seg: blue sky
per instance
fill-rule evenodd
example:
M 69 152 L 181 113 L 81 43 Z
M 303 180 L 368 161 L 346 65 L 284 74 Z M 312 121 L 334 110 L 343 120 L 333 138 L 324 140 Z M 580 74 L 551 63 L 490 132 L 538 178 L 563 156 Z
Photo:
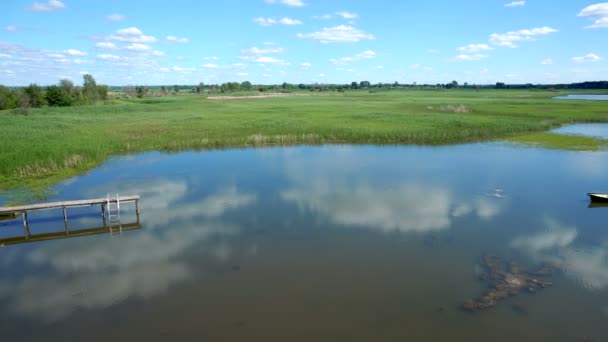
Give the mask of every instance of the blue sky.
M 431 0 L 427 1 L 363 0 L 226 0 L 222 1 L 190 0 L 155 1 L 126 0 L 2 0 L 0 22 L 0 85 L 54 84 L 64 77 L 81 84 L 82 73 L 92 73 L 99 83 L 112 85 L 221 83 L 232 81 L 268 84 L 288 83 L 348 83 L 355 81 L 417 83 L 446 83 L 455 80 L 462 84 L 523 83 L 558 83 L 608 79 L 608 3 L 582 0 L 553 1 L 545 0 Z

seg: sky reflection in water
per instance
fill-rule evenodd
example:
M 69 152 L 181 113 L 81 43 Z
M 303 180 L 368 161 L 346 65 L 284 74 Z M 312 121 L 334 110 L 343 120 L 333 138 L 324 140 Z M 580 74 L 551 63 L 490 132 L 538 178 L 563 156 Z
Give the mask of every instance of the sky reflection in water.
M 608 276 L 608 234 L 602 229 L 608 210 L 587 208 L 586 191 L 608 189 L 605 171 L 608 166 L 607 153 L 548 151 L 495 143 L 437 147 L 320 146 L 171 154 L 150 153 L 115 159 L 93 171 L 57 187 L 59 200 L 105 196 L 106 192 L 142 195 L 142 229 L 118 235 L 109 234 L 0 248 L 0 313 L 7 335 L 19 334 L 17 327 L 36 324 L 40 333 L 67 320 L 98 313 L 120 311 L 142 314 L 141 305 L 164 307 L 168 322 L 182 313 L 167 308 L 163 298 L 178 302 L 188 295 L 195 302 L 207 290 L 232 303 L 222 291 L 231 287 L 226 274 L 238 273 L 249 286 L 290 292 L 307 283 L 306 294 L 328 291 L 339 284 L 348 284 L 346 277 L 323 281 L 323 268 L 334 275 L 369 264 L 373 273 L 387 267 L 404 271 L 369 275 L 379 281 L 370 283 L 369 295 L 399 303 L 398 296 L 425 297 L 427 302 L 396 307 L 385 316 L 417 314 L 420 326 L 436 324 L 433 314 L 437 307 L 449 307 L 445 335 L 491 337 L 492 329 L 474 330 L 474 321 L 456 308 L 463 300 L 480 294 L 483 285 L 475 279 L 475 265 L 482 252 L 493 252 L 504 258 L 515 258 L 530 266 L 549 261 L 561 265 L 565 273 L 554 280 L 564 291 L 551 288 L 525 300 L 540 311 L 558 306 L 551 293 L 582 299 L 579 310 L 595 318 L 558 336 L 585 336 L 586 331 L 605 338 L 596 320 L 606 319 Z M 216 325 L 207 328 L 211 336 L 236 336 L 220 327 L 226 307 L 205 304 L 218 311 Z M 305 319 L 319 315 L 304 299 L 292 294 L 289 300 L 302 307 L 300 315 Z M 386 334 L 439 338 L 443 336 L 418 334 L 386 323 Z M 539 336 L 554 336 L 531 318 L 520 326 L 522 333 L 536 329 Z M 497 308 L 485 318 L 515 323 L 510 311 Z M 264 301 L 252 294 L 238 299 L 271 309 L 282 304 Z M 99 214 L 92 210 L 70 224 L 95 225 Z M 329 294 L 325 301 L 360 303 L 361 297 L 343 298 L 339 293 Z M 2 224 L 3 234 L 20 234 L 20 221 Z M 52 213 L 44 213 L 31 225 L 41 227 L 53 222 Z M 332 268 L 339 258 L 352 259 L 346 270 Z M 417 280 L 407 274 L 428 262 L 427 274 L 413 273 Z M 267 269 L 281 270 L 282 277 L 273 283 Z M 454 273 L 452 284 L 436 287 L 447 282 L 441 274 Z M 297 280 L 292 290 L 280 284 L 290 279 Z M 358 320 L 345 314 L 344 322 Z M 388 287 L 403 281 L 401 289 Z M 371 307 L 363 312 L 376 317 Z M 559 311 L 547 315 L 558 320 Z M 298 256 L 298 251 L 307 251 L 306 257 Z M 291 329 L 302 326 L 290 321 Z M 261 327 L 256 336 L 265 335 Z

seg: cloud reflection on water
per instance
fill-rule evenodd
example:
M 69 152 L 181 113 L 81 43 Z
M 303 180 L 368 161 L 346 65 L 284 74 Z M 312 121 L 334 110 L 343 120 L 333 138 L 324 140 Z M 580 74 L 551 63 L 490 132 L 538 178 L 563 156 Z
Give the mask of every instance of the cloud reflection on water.
M 431 183 L 428 179 L 433 177 L 421 176 L 419 172 L 425 173 L 423 165 L 418 165 L 410 178 L 396 173 L 393 180 L 377 170 L 386 170 L 389 175 L 395 171 L 393 159 L 384 160 L 370 155 L 367 159 L 353 153 L 347 148 L 333 150 L 334 154 L 324 154 L 315 158 L 306 157 L 306 165 L 303 165 L 297 155 L 286 154 L 286 174 L 291 183 L 288 189 L 280 192 L 281 200 L 294 204 L 301 210 L 306 210 L 328 218 L 331 222 L 345 226 L 361 227 L 384 233 L 395 232 L 416 232 L 420 233 L 444 230 L 451 226 L 453 218 L 474 214 L 485 220 L 492 219 L 500 213 L 503 205 L 500 200 L 480 196 L 469 199 L 463 199 L 458 196 L 446 185 Z M 384 162 L 391 162 L 390 166 L 384 167 Z
M 584 248 L 575 244 L 578 233 L 578 229 L 574 226 L 565 225 L 554 219 L 548 218 L 544 221 L 547 230 L 535 234 L 517 237 L 511 241 L 510 246 L 521 250 L 527 253 L 538 262 L 552 262 L 556 263 L 564 268 L 566 275 L 578 282 L 584 287 L 591 290 L 601 290 L 608 287 L 608 246 L 599 246 Z
M 219 247 L 213 238 L 219 236 L 234 237 L 241 231 L 238 226 L 218 221 L 219 217 L 227 211 L 242 208 L 253 204 L 257 199 L 255 194 L 241 192 L 235 187 L 227 187 L 195 202 L 188 201 L 188 185 L 182 182 L 160 180 L 155 182 L 138 185 L 127 190 L 142 194 L 144 229 L 117 236 L 104 235 L 91 238 L 68 239 L 37 245 L 28 253 L 2 266 L 7 267 L 19 267 L 18 262 L 24 267 L 45 270 L 39 273 L 29 272 L 23 279 L 0 281 L 0 296 L 9 302 L 12 309 L 17 315 L 40 316 L 48 322 L 65 318 L 78 309 L 102 309 L 121 302 L 130 297 L 148 298 L 163 293 L 173 284 L 191 278 L 194 272 L 184 258 L 184 254 L 195 246 L 204 245 L 209 255 L 225 261 L 231 255 L 229 243 L 223 238 Z M 170 222 L 172 229 L 165 229 Z

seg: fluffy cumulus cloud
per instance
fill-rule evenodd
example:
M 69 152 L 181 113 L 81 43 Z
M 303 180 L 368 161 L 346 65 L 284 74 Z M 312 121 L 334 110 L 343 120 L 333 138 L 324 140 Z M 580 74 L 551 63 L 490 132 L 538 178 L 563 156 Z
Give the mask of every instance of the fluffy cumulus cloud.
M 123 21 L 125 20 L 125 16 L 120 14 L 115 13 L 107 16 L 106 15 L 106 19 L 110 21 Z
M 111 42 L 100 42 L 95 44 L 96 47 L 101 49 L 116 50 L 118 49 L 118 46 L 115 44 Z
M 151 47 L 145 44 L 138 43 L 134 43 L 129 45 L 124 49 L 135 52 L 143 52 L 150 51 L 151 49 Z
M 586 17 L 594 21 L 592 25 L 587 26 L 586 28 L 593 28 L 591 29 L 600 28 L 608 28 L 608 3 L 600 3 L 591 5 L 583 9 L 577 16 Z
M 484 51 L 493 50 L 493 48 L 486 44 L 469 44 L 469 45 L 461 47 L 458 48 L 458 50 L 464 53 L 478 53 Z
M 64 53 L 65 53 L 72 56 L 84 56 L 88 54 L 85 52 L 74 49 L 69 49 L 64 51 Z
M 307 69 L 313 66 L 312 65 L 310 62 L 302 62 L 304 63 L 300 63 L 300 66 L 305 69 Z
M 546 59 L 542 61 L 541 64 L 544 65 L 551 65 L 553 64 L 553 60 L 551 59 Z
M 526 2 L 527 1 L 512 1 L 514 2 L 507 3 L 503 6 L 508 7 L 516 7 L 525 6 Z
M 375 58 L 376 57 L 376 53 L 375 52 L 371 50 L 367 50 L 354 56 L 344 57 L 340 58 L 330 59 L 330 62 L 336 65 L 347 65 L 351 63 L 356 61 Z
M 280 47 L 274 48 L 267 48 L 261 49 L 256 47 L 252 47 L 252 48 L 241 50 L 241 53 L 251 55 L 255 55 L 272 54 L 281 53 L 285 52 L 285 49 Z
M 257 17 L 259 18 L 254 18 L 253 21 L 261 26 L 265 26 L 267 27 L 272 26 L 276 24 L 287 25 L 287 26 L 300 25 L 303 23 L 299 20 L 286 17 L 280 18 L 271 18 Z
M 56 10 L 65 9 L 66 5 L 61 1 L 57 0 L 49 0 L 48 2 L 44 3 L 40 3 L 36 2 L 31 5 L 27 7 L 27 10 L 37 12 L 47 12 Z
M 273 4 L 283 4 L 292 7 L 302 7 L 306 5 L 302 0 L 265 0 L 266 3 Z
M 187 38 L 181 38 L 171 35 L 170 35 L 165 38 L 165 39 L 167 42 L 174 43 L 188 43 L 190 40 Z
M 555 29 L 550 27 L 545 26 L 545 27 L 534 28 L 530 29 L 524 29 L 516 31 L 512 31 L 505 33 L 500 34 L 496 33 L 490 35 L 490 42 L 494 45 L 512 48 L 518 47 L 517 43 L 522 42 L 535 40 L 535 36 L 551 34 L 559 31 Z
M 358 42 L 362 40 L 374 40 L 375 38 L 373 35 L 353 27 L 345 25 L 340 25 L 335 27 L 325 28 L 321 31 L 304 34 L 301 33 L 297 35 L 298 38 L 307 39 L 313 39 L 325 44 L 327 43 L 348 42 Z
M 109 41 L 110 40 L 123 42 L 136 43 L 154 43 L 158 40 L 154 37 L 145 35 L 141 30 L 136 27 L 131 27 L 127 28 L 118 30 L 113 34 L 107 37 Z
M 602 60 L 602 58 L 596 54 L 592 53 L 590 53 L 588 54 L 583 56 L 573 57 L 572 60 L 577 63 L 582 63 L 597 62 L 601 60 Z
M 335 14 L 345 19 L 354 19 L 358 18 L 358 14 L 345 11 L 340 11 L 342 12 L 336 12 Z

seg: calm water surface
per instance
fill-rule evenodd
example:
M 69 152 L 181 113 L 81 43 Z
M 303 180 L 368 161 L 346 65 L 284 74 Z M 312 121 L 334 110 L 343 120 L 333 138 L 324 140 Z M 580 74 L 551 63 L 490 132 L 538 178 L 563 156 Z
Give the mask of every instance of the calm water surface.
M 587 337 L 608 341 L 608 208 L 588 208 L 587 191 L 608 191 L 608 153 L 554 151 L 493 143 L 438 147 L 320 146 L 177 153 L 173 154 L 150 153 L 114 159 L 87 174 L 57 186 L 54 200 L 103 197 L 106 193 L 141 194 L 141 228 L 84 236 L 10 245 L 7 238 L 24 234 L 19 220 L 0 221 L 0 236 L 6 243 L 0 250 L 0 330 L 5 341 L 167 341 L 438 341 L 523 341 L 579 341 Z M 533 294 L 524 291 L 486 310 L 470 313 L 461 309 L 464 301 L 481 296 L 489 285 L 479 278 L 483 253 L 492 253 L 505 262 L 516 261 L 522 269 L 533 269 L 548 261 L 562 270 L 546 278 L 554 284 Z M 98 207 L 68 210 L 70 231 L 103 226 Z M 65 230 L 60 211 L 30 214 L 31 234 Z M 125 224 L 136 220 L 132 206 L 124 205 L 121 220 Z
M 566 95 L 564 96 L 560 96 L 554 97 L 554 99 L 567 100 L 608 100 L 608 95 Z
M 608 139 L 608 124 L 574 124 L 565 126 L 552 130 L 553 133 L 556 133 L 568 135 L 580 135 L 604 139 Z

